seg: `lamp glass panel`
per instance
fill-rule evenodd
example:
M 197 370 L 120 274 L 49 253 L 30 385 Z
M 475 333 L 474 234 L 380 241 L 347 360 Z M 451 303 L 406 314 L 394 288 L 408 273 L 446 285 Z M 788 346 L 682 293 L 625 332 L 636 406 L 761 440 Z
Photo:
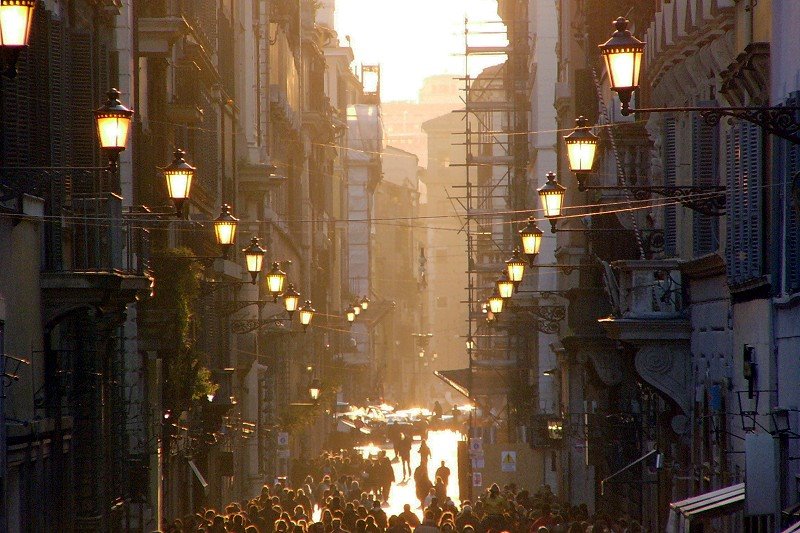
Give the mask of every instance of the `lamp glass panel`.
M 500 297 L 505 299 L 513 297 L 514 287 L 514 283 L 510 280 L 504 280 L 498 282 L 497 286 Z
M 362 310 L 360 305 L 359 304 L 355 304 L 354 306 L 353 304 L 353 311 L 357 317 L 360 314 Z
M 489 300 L 489 307 L 492 313 L 496 315 L 502 312 L 504 305 L 504 299 L 500 296 L 492 296 Z M 512 290 L 513 292 L 513 285 Z
M 230 245 L 234 243 L 237 225 L 235 221 L 224 220 L 222 221 L 215 221 L 214 226 L 217 243 L 220 245 Z
M 264 254 L 245 254 L 246 263 L 247 271 L 251 273 L 259 273 L 262 269 Z
M 282 292 L 285 280 L 285 275 L 281 273 L 271 273 L 267 275 L 267 286 L 270 293 L 274 294 L 278 294 Z
M 642 51 L 634 49 L 624 49 L 604 54 L 604 57 L 611 84 L 611 88 L 615 90 L 634 89 L 638 88 L 639 78 L 643 53 Z
M 319 399 L 320 392 L 320 388 L 313 387 L 309 389 L 310 396 L 312 400 L 316 400 Z
M 355 314 L 352 310 L 348 310 L 346 314 L 348 322 L 353 322 L 355 319 Z
M 119 150 L 125 149 L 131 122 L 131 117 L 111 116 L 99 116 L 96 120 L 100 145 L 102 149 Z
M 596 153 L 597 143 L 593 142 L 578 141 L 566 143 L 569 164 L 571 172 L 587 172 L 592 170 Z
M 561 216 L 564 195 L 561 193 L 552 193 L 550 194 L 540 194 L 542 202 L 542 206 L 544 211 L 544 216 L 548 218 L 559 217 Z
M 301 309 L 300 312 L 300 321 L 303 326 L 310 324 L 311 321 L 313 317 L 314 312 L 312 310 L 308 309 Z
M 190 171 L 181 170 L 179 171 L 171 171 L 165 172 L 169 197 L 173 199 L 188 199 L 194 172 Z
M 540 250 L 542 239 L 542 235 L 533 233 L 526 233 L 522 235 L 522 240 L 523 250 L 525 254 L 530 255 L 537 255 Z
M 518 283 L 521 282 L 524 276 L 525 262 L 513 261 L 508 263 L 507 264 L 507 270 L 508 276 L 512 282 Z
M 284 299 L 284 305 L 287 312 L 293 312 L 297 310 L 299 303 L 300 298 L 296 295 L 287 295 Z
M 6 5 L 0 6 L 0 46 L 9 47 L 19 47 L 28 45 L 34 5 L 24 5 Z

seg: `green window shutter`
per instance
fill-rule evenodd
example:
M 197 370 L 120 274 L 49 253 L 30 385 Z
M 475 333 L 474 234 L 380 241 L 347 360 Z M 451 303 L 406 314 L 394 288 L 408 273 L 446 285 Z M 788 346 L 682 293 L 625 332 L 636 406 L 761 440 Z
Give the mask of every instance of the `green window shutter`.
M 676 182 L 676 124 L 674 116 L 667 116 L 663 122 L 663 142 L 662 147 L 663 171 L 664 185 L 668 187 L 675 186 Z M 674 257 L 677 253 L 677 222 L 676 209 L 675 205 L 668 205 L 664 207 L 664 252 L 666 257 Z

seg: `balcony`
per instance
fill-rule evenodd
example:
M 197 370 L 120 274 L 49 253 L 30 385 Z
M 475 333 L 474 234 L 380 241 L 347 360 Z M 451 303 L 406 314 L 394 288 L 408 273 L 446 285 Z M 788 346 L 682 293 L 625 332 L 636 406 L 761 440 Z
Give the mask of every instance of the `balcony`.
M 631 260 L 605 264 L 604 279 L 611 303 L 612 315 L 598 321 L 611 339 L 625 342 L 635 353 L 635 368 L 641 377 L 661 392 L 665 398 L 672 401 L 687 415 L 690 411 L 691 405 L 690 382 L 690 343 L 691 327 L 684 301 L 684 289 L 678 260 Z

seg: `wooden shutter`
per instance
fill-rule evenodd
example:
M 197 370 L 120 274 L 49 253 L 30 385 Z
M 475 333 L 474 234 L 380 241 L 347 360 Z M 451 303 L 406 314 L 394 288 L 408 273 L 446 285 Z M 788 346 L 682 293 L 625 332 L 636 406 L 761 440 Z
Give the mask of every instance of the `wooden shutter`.
M 95 127 L 93 119 L 92 110 L 96 107 L 93 96 L 94 92 L 93 75 L 95 60 L 91 33 L 72 31 L 69 40 L 70 47 L 69 54 L 71 66 L 70 73 L 70 129 L 69 133 L 72 142 L 71 159 L 70 164 L 77 166 L 90 166 L 95 165 L 96 139 Z M 85 193 L 94 192 L 90 180 L 78 180 L 73 186 L 76 192 Z
M 718 125 L 710 126 L 699 114 L 695 113 L 692 117 L 692 185 L 704 187 L 718 185 L 717 168 L 719 141 L 719 130 Z M 704 215 L 694 211 L 692 215 L 693 227 L 693 256 L 697 257 L 715 251 L 719 246 L 719 223 L 718 218 Z M 706 107 L 715 106 L 715 102 L 698 102 L 699 107 Z
M 729 130 L 726 140 L 726 177 L 728 206 L 726 256 L 729 280 L 732 285 L 740 284 L 761 276 L 763 272 L 763 218 L 762 214 L 763 184 L 763 156 L 762 133 L 758 126 L 746 122 L 740 121 Z
M 779 139 L 776 143 L 779 158 L 776 158 L 776 171 L 778 179 L 782 179 L 785 184 L 785 195 L 775 194 L 781 201 L 780 208 L 784 210 L 786 215 L 785 234 L 784 250 L 785 292 L 792 293 L 800 291 L 800 215 L 800 207 L 797 203 L 800 198 L 793 189 L 795 174 L 800 172 L 800 145 Z M 793 93 L 786 103 L 787 106 L 800 106 L 800 93 Z
M 669 116 L 664 119 L 663 126 L 663 142 L 662 147 L 663 169 L 664 185 L 668 187 L 676 185 L 676 123 L 674 117 Z M 677 226 L 676 207 L 673 205 L 668 205 L 664 207 L 664 253 L 666 257 L 673 257 L 677 255 Z

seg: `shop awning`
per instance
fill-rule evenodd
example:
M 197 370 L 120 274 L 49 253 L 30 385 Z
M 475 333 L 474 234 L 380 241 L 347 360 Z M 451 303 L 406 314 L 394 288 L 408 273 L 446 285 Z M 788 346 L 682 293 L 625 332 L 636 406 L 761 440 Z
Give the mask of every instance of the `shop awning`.
M 497 395 L 503 395 L 508 392 L 509 374 L 509 368 L 496 368 L 474 367 L 472 371 L 472 378 L 470 379 L 470 368 L 451 370 L 433 371 L 435 375 L 458 392 L 468 398 L 473 398 Z
M 670 513 L 667 528 L 668 533 L 688 533 L 690 523 L 694 520 L 703 520 L 731 514 L 743 509 L 745 497 L 745 483 L 735 485 L 709 492 L 670 504 Z

